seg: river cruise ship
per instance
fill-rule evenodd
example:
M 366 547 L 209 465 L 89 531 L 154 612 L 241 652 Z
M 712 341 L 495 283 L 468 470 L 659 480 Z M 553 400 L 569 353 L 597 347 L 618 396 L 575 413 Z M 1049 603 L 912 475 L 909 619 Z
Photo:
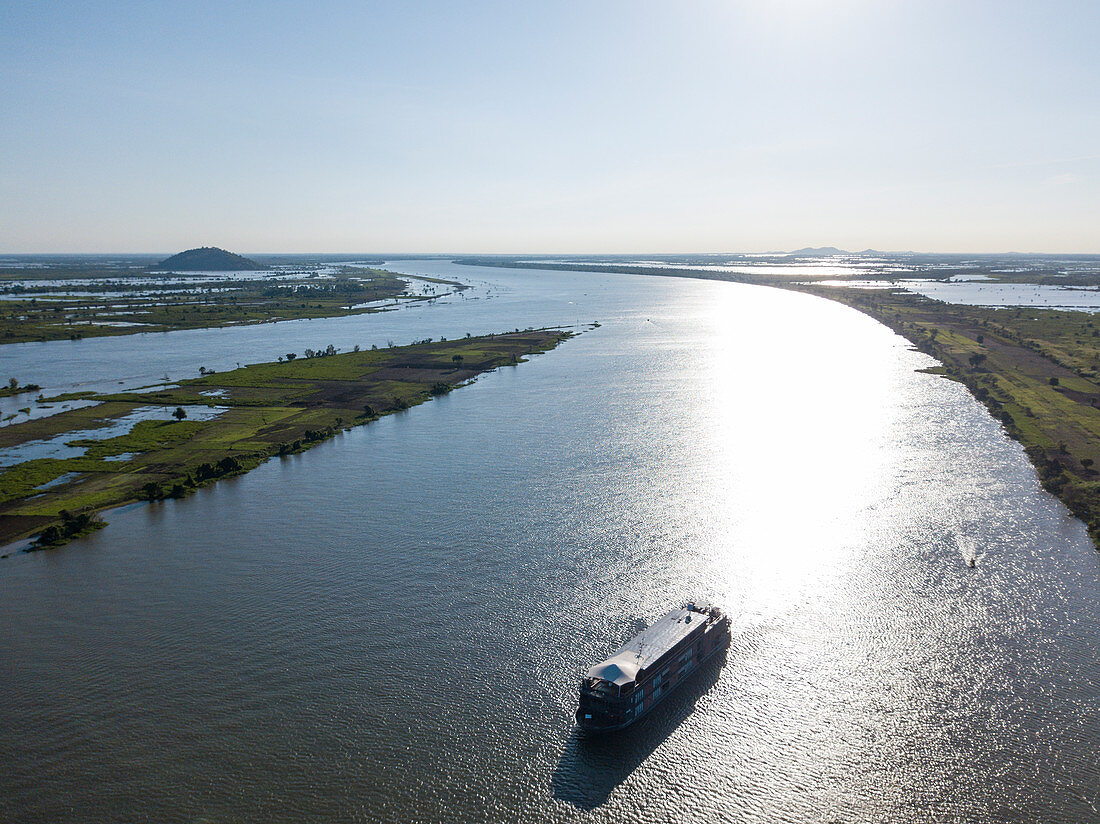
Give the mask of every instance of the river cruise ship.
M 729 646 L 731 638 L 729 618 L 716 608 L 704 607 L 689 603 L 664 615 L 605 660 L 591 667 L 582 682 L 576 720 L 581 728 L 595 731 L 614 730 L 626 727 L 646 715 L 705 661 Z

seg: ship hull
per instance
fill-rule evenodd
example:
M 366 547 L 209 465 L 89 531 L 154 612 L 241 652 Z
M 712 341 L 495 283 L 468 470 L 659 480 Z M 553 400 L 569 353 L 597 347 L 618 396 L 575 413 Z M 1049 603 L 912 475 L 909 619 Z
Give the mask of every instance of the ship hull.
M 588 734 L 610 733 L 623 730 L 635 725 L 663 704 L 670 696 L 674 694 L 686 683 L 690 683 L 704 667 L 706 663 L 728 650 L 728 645 L 716 649 L 700 659 L 696 668 L 689 676 L 678 683 L 676 689 L 672 689 L 662 695 L 651 705 L 624 722 L 607 725 L 595 725 L 583 718 L 583 712 L 580 708 L 574 714 L 577 724 L 581 730 Z
M 684 683 L 689 681 L 707 662 L 728 649 L 731 638 L 728 618 L 717 613 L 716 626 L 707 628 L 722 633 L 708 642 L 711 632 L 701 635 L 694 633 L 668 649 L 662 649 L 648 672 L 643 669 L 637 682 L 631 680 L 622 687 L 604 680 L 592 680 L 592 674 L 623 677 L 619 669 L 608 669 L 608 663 L 623 662 L 621 653 L 592 669 L 587 683 L 582 685 L 580 706 L 574 715 L 577 724 L 583 731 L 591 733 L 613 732 L 632 726 L 659 706 Z M 623 648 L 645 647 L 640 641 L 646 633 L 661 632 L 659 622 Z M 675 611 L 662 619 L 668 628 Z

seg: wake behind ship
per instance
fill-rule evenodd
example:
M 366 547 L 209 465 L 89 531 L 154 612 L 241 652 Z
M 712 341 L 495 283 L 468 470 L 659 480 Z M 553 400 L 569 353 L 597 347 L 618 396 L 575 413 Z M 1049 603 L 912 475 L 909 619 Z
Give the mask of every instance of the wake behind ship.
M 730 645 L 730 620 L 717 608 L 700 607 L 689 603 L 664 615 L 605 660 L 590 668 L 580 687 L 580 706 L 576 713 L 577 723 L 586 730 L 612 730 L 624 728 L 647 714 L 706 660 Z

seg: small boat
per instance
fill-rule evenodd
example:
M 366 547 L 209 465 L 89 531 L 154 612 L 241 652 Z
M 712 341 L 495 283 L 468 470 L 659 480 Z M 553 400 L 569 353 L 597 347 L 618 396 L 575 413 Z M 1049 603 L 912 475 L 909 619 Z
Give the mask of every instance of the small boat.
M 730 619 L 718 609 L 689 603 L 664 615 L 605 660 L 591 667 L 580 685 L 579 707 L 575 715 L 578 725 L 584 730 L 603 731 L 622 729 L 646 715 L 707 660 L 729 646 L 731 640 Z

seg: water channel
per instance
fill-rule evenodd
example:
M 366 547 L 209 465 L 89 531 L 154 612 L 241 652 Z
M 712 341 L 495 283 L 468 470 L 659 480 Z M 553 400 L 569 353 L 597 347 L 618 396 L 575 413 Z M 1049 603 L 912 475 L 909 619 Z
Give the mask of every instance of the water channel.
M 525 364 L 482 376 L 474 385 L 179 500 L 112 511 L 109 528 L 62 549 L 0 560 L 0 818 L 6 822 L 619 821 L 1003 821 L 1100 822 L 1100 559 L 1079 522 L 1041 488 L 1022 451 L 961 386 L 915 370 L 932 362 L 875 321 L 826 299 L 761 287 L 677 278 L 463 268 L 444 261 L 402 261 L 391 269 L 473 281 L 469 293 L 381 314 L 240 328 L 2 347 L 26 379 L 52 388 L 142 383 L 333 343 L 339 347 L 597 320 L 602 325 Z M 723 664 L 704 671 L 637 728 L 606 740 L 578 736 L 570 719 L 581 672 L 670 606 L 688 598 L 712 600 L 734 615 L 734 642 Z

